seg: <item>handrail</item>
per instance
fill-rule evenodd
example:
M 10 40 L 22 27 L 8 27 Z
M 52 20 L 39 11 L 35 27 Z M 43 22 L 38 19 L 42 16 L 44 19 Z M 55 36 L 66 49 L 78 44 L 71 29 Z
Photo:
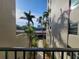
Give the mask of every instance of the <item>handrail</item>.
M 79 48 L 0 48 L 0 51 L 42 51 L 53 52 L 51 51 L 58 52 L 79 52 Z

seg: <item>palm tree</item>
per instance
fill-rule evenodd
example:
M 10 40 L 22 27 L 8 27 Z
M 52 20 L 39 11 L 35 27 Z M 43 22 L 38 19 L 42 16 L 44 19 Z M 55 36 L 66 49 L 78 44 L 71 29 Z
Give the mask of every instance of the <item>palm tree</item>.
M 46 10 L 43 14 L 44 19 L 45 17 L 48 18 L 49 12 L 47 11 Z
M 35 17 L 34 15 L 31 15 L 31 11 L 28 12 L 30 13 L 24 12 L 25 16 L 26 17 L 20 17 L 20 19 L 24 19 L 28 21 L 28 25 L 26 29 L 25 28 L 25 33 L 27 33 L 30 40 L 29 46 L 31 49 L 32 43 L 32 35 L 34 32 L 33 28 L 30 23 L 31 21 L 33 25 L 34 24 L 32 18 L 36 18 Z
M 43 14 L 44 23 L 43 21 L 43 23 L 46 29 L 46 25 L 49 24 L 48 17 L 49 16 L 49 12 L 47 11 L 46 10 Z
M 34 15 L 31 15 L 31 11 L 28 12 L 30 13 L 24 12 L 25 17 L 20 17 L 20 19 L 24 19 L 28 21 L 28 26 L 30 26 L 30 22 L 32 22 L 32 24 L 34 24 L 32 18 L 36 18 L 35 17 Z

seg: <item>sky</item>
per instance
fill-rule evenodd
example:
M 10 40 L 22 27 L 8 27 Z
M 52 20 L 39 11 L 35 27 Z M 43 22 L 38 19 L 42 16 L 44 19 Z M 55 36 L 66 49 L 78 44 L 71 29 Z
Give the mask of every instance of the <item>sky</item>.
M 28 22 L 26 20 L 20 19 L 18 19 L 22 16 L 26 16 L 23 14 L 24 11 L 29 12 L 30 9 L 32 13 L 33 16 L 34 14 L 36 18 L 32 19 L 34 20 L 34 25 L 36 28 L 38 23 L 36 19 L 43 14 L 44 10 L 45 12 L 47 8 L 47 0 L 16 0 L 16 24 L 20 25 L 21 26 L 26 24 Z

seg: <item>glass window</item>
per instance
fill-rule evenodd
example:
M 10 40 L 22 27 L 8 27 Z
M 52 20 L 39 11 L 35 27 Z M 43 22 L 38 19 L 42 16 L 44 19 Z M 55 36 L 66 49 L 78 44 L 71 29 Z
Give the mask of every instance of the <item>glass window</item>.
M 70 23 L 69 30 L 69 34 L 72 34 L 77 35 L 78 33 L 78 23 Z
M 79 0 L 71 0 L 71 9 L 75 9 L 79 4 Z

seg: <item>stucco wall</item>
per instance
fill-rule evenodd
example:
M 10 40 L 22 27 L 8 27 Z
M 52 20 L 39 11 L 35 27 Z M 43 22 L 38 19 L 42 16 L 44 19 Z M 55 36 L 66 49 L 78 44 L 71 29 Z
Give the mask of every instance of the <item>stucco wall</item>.
M 0 0 L 0 47 L 13 47 L 15 42 L 16 36 L 16 28 L 15 25 L 16 27 L 15 16 L 15 0 Z
M 51 40 L 52 43 L 54 38 L 55 45 L 53 46 L 57 45 L 57 47 L 66 47 L 67 45 L 67 40 L 68 26 L 68 14 L 69 4 L 69 0 L 49 0 L 49 4 L 48 5 L 49 9 L 51 9 L 51 12 L 49 14 L 49 20 L 51 20 L 51 28 L 52 26 L 51 30 L 52 29 L 51 31 L 52 35 L 51 33 L 52 38 L 52 42 Z M 71 34 L 73 35 L 69 34 L 69 36 L 68 45 L 72 47 L 73 48 L 79 48 L 78 41 L 79 43 L 79 26 L 78 27 L 78 35 L 75 35 Z M 75 23 L 76 21 L 78 24 L 79 25 L 79 6 L 76 8 L 71 10 L 70 16 L 70 20 Z M 49 35 L 47 35 L 47 38 L 49 38 Z
M 51 12 L 49 14 L 49 19 L 51 22 L 50 21 L 51 30 L 50 34 L 51 32 L 51 38 L 52 36 L 50 43 L 51 41 L 51 45 L 53 44 L 53 40 L 54 38 L 54 43 L 55 41 L 54 46 L 54 47 L 61 48 L 62 47 L 66 47 L 67 39 L 67 32 L 68 26 L 67 28 L 68 25 L 67 24 L 68 18 L 67 20 L 68 16 L 67 13 L 69 2 L 68 0 L 49 0 L 50 2 L 49 3 L 49 7 L 51 10 Z
M 72 10 L 71 13 L 71 17 L 70 15 L 71 22 L 72 20 L 75 24 L 75 22 L 78 23 L 78 35 L 70 35 L 69 38 L 69 45 L 73 48 L 79 48 L 79 5 L 78 7 Z

